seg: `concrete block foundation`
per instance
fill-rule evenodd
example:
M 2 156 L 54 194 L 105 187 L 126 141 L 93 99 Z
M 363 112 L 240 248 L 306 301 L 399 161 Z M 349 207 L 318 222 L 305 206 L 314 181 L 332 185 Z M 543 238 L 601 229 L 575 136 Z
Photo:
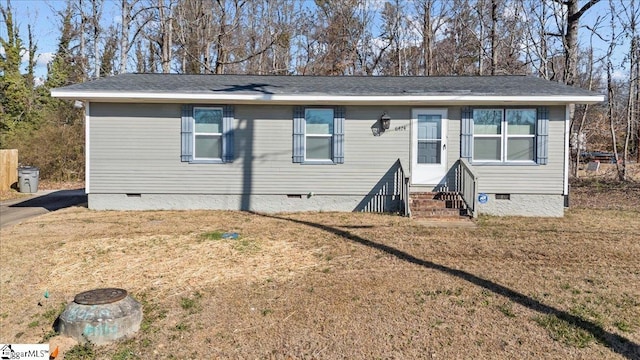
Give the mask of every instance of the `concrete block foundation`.
M 478 204 L 478 210 L 479 214 L 499 216 L 519 216 L 542 217 L 560 217 L 564 216 L 564 195 L 502 194 L 488 194 L 488 201 L 484 204 Z

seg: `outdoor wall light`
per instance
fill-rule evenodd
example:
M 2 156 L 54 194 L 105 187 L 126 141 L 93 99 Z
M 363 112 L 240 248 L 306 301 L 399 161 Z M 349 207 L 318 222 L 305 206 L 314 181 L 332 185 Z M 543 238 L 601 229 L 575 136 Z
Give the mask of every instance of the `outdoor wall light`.
M 391 118 L 385 111 L 380 118 L 381 128 L 385 130 L 386 130 L 390 128 L 390 124 Z

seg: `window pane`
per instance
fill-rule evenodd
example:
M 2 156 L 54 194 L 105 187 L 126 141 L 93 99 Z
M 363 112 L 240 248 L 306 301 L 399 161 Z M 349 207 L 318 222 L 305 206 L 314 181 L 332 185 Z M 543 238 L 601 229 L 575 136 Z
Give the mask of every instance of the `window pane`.
M 509 138 L 507 142 L 507 161 L 522 160 L 534 160 L 534 141 L 533 137 L 525 137 L 523 138 Z
M 332 137 L 312 137 L 308 136 L 306 139 L 306 159 L 319 160 L 332 160 Z
M 474 151 L 473 160 L 492 160 L 501 161 L 501 138 L 499 137 L 496 138 L 492 137 L 488 137 L 484 138 L 474 138 Z
M 195 158 L 221 158 L 221 137 L 214 135 L 195 135 Z
M 441 139 L 441 115 L 418 115 L 418 139 Z
M 306 131 L 307 134 L 333 134 L 333 126 L 334 120 L 333 109 L 305 109 Z
M 475 109 L 473 112 L 474 134 L 501 134 L 502 132 L 501 126 L 502 122 L 502 110 L 486 109 Z
M 197 133 L 222 133 L 222 109 L 211 109 L 195 108 L 194 111 L 195 129 L 193 130 Z
M 506 118 L 508 125 L 508 134 L 526 134 L 533 135 L 535 134 L 536 114 L 536 110 L 530 109 L 507 109 L 506 112 Z
M 441 144 L 441 140 L 418 140 L 418 149 L 417 162 L 420 164 L 441 164 L 441 150 L 440 152 Z

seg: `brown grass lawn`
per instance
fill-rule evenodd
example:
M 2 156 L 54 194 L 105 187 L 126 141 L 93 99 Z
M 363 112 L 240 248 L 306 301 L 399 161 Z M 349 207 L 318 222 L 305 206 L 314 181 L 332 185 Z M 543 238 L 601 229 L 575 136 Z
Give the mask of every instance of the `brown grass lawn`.
M 99 212 L 76 207 L 45 215 L 0 231 L 0 342 L 25 343 L 48 341 L 53 345 L 62 344 L 67 359 L 156 359 L 265 358 L 322 359 L 345 358 L 372 359 L 449 358 L 474 359 L 640 359 L 640 206 L 631 205 L 624 210 L 573 208 L 561 219 L 481 217 L 474 228 L 429 227 L 398 216 L 351 213 L 317 213 L 264 215 L 236 212 L 193 211 L 189 212 Z M 123 287 L 145 305 L 143 327 L 133 338 L 106 347 L 71 346 L 50 330 L 55 318 L 75 294 L 95 287 Z M 240 234 L 239 240 L 222 240 L 218 235 L 231 230 Z

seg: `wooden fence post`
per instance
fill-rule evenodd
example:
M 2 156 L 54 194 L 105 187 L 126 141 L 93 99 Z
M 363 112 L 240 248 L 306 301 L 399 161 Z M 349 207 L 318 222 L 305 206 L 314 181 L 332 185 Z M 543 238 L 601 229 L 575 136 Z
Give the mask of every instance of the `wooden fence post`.
M 17 183 L 18 179 L 18 149 L 2 149 L 0 152 L 0 191 L 7 191 L 13 186 Z

